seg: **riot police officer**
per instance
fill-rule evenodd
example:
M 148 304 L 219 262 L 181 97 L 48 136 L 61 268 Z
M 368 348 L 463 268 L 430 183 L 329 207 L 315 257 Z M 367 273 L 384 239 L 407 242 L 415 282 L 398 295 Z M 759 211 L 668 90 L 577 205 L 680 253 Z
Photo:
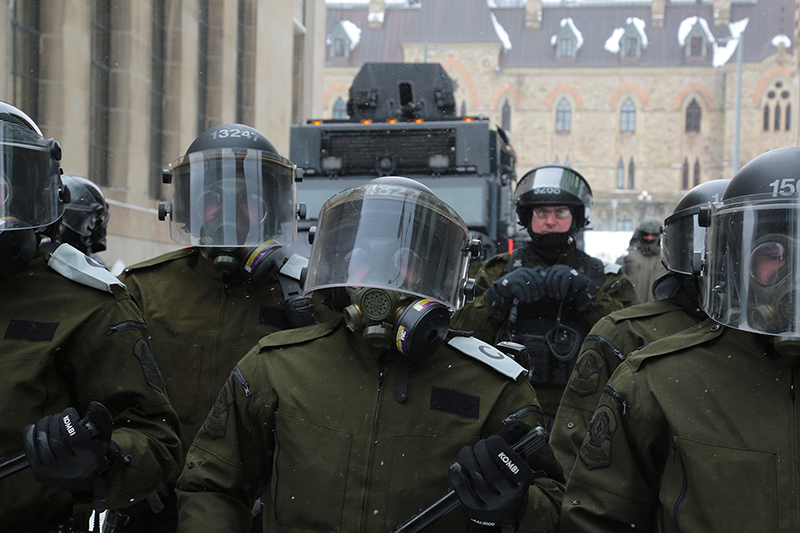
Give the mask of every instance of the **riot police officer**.
M 532 170 L 522 177 L 515 190 L 515 202 L 519 223 L 526 228 L 531 240 L 528 244 L 515 249 L 513 254 L 499 254 L 486 262 L 476 276 L 476 301 L 457 314 L 456 328 L 474 331 L 474 336 L 491 343 L 509 340 L 523 344 L 528 347 L 534 372 L 531 379 L 546 415 L 552 420 L 556 413 L 560 399 L 586 333 L 603 316 L 638 302 L 630 281 L 617 264 L 608 264 L 577 249 L 575 236 L 589 223 L 591 190 L 585 179 L 573 169 L 556 165 L 546 165 Z
M 569 531 L 643 530 L 648 531 L 797 531 L 800 527 L 796 502 L 789 496 L 795 492 L 798 471 L 795 385 L 800 367 L 800 319 L 797 288 L 800 266 L 797 258 L 800 212 L 797 184 L 800 179 L 800 147 L 777 148 L 756 157 L 739 170 L 729 184 L 721 202 L 712 205 L 700 222 L 708 225 L 706 262 L 703 268 L 703 307 L 710 318 L 687 330 L 650 343 L 629 356 L 608 381 L 574 465 L 563 504 L 563 529 Z
M 236 365 L 191 448 L 178 484 L 180 531 L 215 530 L 248 531 L 255 488 L 266 485 L 263 530 L 387 531 L 447 492 L 449 471 L 464 511 L 447 516 L 434 526 L 435 530 L 520 528 L 529 531 L 553 531 L 557 523 L 562 474 L 558 463 L 536 455 L 529 466 L 499 435 L 516 420 L 532 426 L 544 423 L 534 390 L 522 376 L 525 370 L 510 358 L 474 338 L 451 336 L 450 316 L 466 300 L 470 240 L 466 225 L 455 211 L 418 182 L 400 177 L 383 177 L 333 195 L 321 209 L 308 268 L 305 290 L 327 293 L 327 301 L 341 312 L 339 319 L 299 330 L 278 332 L 265 337 Z M 549 472 L 537 478 L 531 470 Z
M 551 434 L 551 443 L 566 472 L 570 472 L 585 435 L 587 428 L 607 381 L 619 364 L 633 351 L 655 340 L 688 328 L 707 318 L 700 301 L 700 278 L 692 274 L 694 265 L 698 265 L 704 250 L 706 228 L 699 226 L 698 214 L 711 202 L 719 202 L 730 180 L 713 180 L 699 185 L 687 192 L 677 204 L 672 214 L 664 221 L 661 254 L 664 266 L 669 272 L 655 282 L 654 301 L 613 312 L 596 323 L 585 339 L 561 401 Z
M 0 392 L 0 455 L 4 477 L 0 482 L 0 521 L 3 531 L 86 531 L 90 511 L 125 506 L 148 495 L 177 473 L 180 454 L 177 418 L 164 391 L 164 383 L 151 354 L 145 321 L 123 285 L 104 268 L 87 262 L 84 254 L 67 244 L 50 243 L 46 250 L 37 245 L 43 236 L 55 237 L 68 195 L 60 180 L 61 149 L 55 140 L 44 138 L 37 125 L 18 108 L 0 101 L 0 313 L 0 349 L 2 364 Z M 12 474 L 5 466 L 27 464 L 30 468 Z
M 97 253 L 106 250 L 106 231 L 109 218 L 109 210 L 108 205 L 100 188 L 93 181 L 77 176 L 63 175 L 62 180 L 70 192 L 70 201 L 66 204 L 58 236 L 58 241 L 69 244 L 81 251 L 103 266 L 108 266 Z
M 661 222 L 655 219 L 650 218 L 644 220 L 640 223 L 631 239 L 627 254 L 619 258 L 617 262 L 631 281 L 641 303 L 653 301 L 652 286 L 657 279 L 666 273 L 665 269 L 660 260 L 661 244 Z
M 298 257 L 286 260 L 283 245 L 295 241 L 297 232 L 296 167 L 280 154 L 264 133 L 243 124 L 225 124 L 205 130 L 188 148 L 185 155 L 176 160 L 164 174 L 170 190 L 169 202 L 160 206 L 160 219 L 168 217 L 172 241 L 188 246 L 127 268 L 120 276 L 142 308 L 150 328 L 154 353 L 163 373 L 170 399 L 180 418 L 185 454 L 233 366 L 262 336 L 281 330 L 314 323 L 313 301 L 302 296 L 298 278 L 307 261 Z M 151 515 L 147 508 L 139 508 L 138 530 L 152 530 L 158 526 L 147 521 L 176 523 L 174 494 L 161 495 L 168 502 L 166 511 Z

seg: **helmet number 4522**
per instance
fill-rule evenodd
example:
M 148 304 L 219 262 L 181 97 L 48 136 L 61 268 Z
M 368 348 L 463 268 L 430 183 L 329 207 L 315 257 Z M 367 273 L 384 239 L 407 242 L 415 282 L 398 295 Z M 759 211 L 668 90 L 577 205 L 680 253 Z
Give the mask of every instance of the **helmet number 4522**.
M 784 196 L 790 196 L 796 194 L 796 188 L 795 184 L 796 178 L 785 178 L 780 180 L 776 180 L 768 185 L 773 188 L 773 197 Z

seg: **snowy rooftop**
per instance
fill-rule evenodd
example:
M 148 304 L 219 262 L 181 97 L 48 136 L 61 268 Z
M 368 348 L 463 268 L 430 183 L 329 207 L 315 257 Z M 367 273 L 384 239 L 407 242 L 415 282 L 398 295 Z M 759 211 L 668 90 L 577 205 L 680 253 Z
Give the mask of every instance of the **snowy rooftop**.
M 327 0 L 328 10 L 327 25 L 328 35 L 339 24 L 347 34 L 353 51 L 347 58 L 328 59 L 328 64 L 357 66 L 369 61 L 403 61 L 403 43 L 423 42 L 435 48 L 450 42 L 475 42 L 496 43 L 502 47 L 500 67 L 585 67 L 596 68 L 620 66 L 620 41 L 634 29 L 640 38 L 641 52 L 633 62 L 625 62 L 626 66 L 656 67 L 673 66 L 723 66 L 733 58 L 741 41 L 743 61 L 760 61 L 775 53 L 781 45 L 793 53 L 794 0 L 731 0 L 730 24 L 715 26 L 713 0 L 670 0 L 665 4 L 666 14 L 662 25 L 653 26 L 651 0 L 544 0 L 540 28 L 525 25 L 525 0 L 384 0 L 385 11 L 368 14 L 369 0 Z M 552 50 L 557 38 L 567 26 L 575 37 L 577 56 L 566 63 Z M 687 62 L 685 46 L 690 35 L 704 37 L 710 53 Z M 369 21 L 383 22 L 377 27 L 370 27 Z

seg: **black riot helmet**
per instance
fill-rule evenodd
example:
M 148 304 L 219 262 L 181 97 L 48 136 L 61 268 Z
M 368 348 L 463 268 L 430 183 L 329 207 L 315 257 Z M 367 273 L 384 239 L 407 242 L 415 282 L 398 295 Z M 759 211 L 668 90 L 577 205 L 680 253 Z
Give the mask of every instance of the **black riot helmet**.
M 592 191 L 587 181 L 578 172 L 571 168 L 558 165 L 546 165 L 531 170 L 522 177 L 516 187 L 514 198 L 519 224 L 526 228 L 530 228 L 532 214 L 534 207 L 563 205 L 571 209 L 574 220 L 574 228 L 578 230 L 588 225 L 591 206 Z
M 666 269 L 672 272 L 689 275 L 699 273 L 704 254 L 706 232 L 706 228 L 699 225 L 699 213 L 710 203 L 715 203 L 721 201 L 730 181 L 729 179 L 718 179 L 699 184 L 686 193 L 677 204 L 670 216 L 666 218 L 662 227 L 661 256 L 662 263 Z
M 756 157 L 739 170 L 727 187 L 721 202 L 709 205 L 707 258 L 703 280 L 704 307 L 709 316 L 719 322 L 733 328 L 773 336 L 774 349 L 785 355 L 800 355 L 800 262 L 798 258 L 798 241 L 800 237 L 800 147 L 787 147 L 773 150 Z
M 254 128 L 240 124 L 226 124 L 207 129 L 189 147 L 185 155 L 175 161 L 164 175 L 164 181 L 170 184 L 170 203 L 160 206 L 159 216 L 162 220 L 169 214 L 171 239 L 176 243 L 202 247 L 205 254 L 213 258 L 219 269 L 225 272 L 237 271 L 241 267 L 253 281 L 262 281 L 270 276 L 285 256 L 280 246 L 293 242 L 297 238 L 296 169 L 292 162 L 281 156 L 266 136 Z
M 6 102 L 0 102 L 0 276 L 7 276 L 22 270 L 32 257 L 38 242 L 37 234 L 48 232 L 63 215 L 65 201 L 69 199 L 66 190 L 62 189 L 60 164 L 61 148 L 57 141 L 44 138 L 39 128 L 24 112 Z
M 87 254 L 106 250 L 106 232 L 109 215 L 108 205 L 100 188 L 93 182 L 80 176 L 63 175 L 62 179 L 70 193 L 70 201 L 65 207 L 58 239 L 61 242 L 67 243 Z
M 443 343 L 449 327 L 451 312 L 462 307 L 469 297 L 470 285 L 467 275 L 470 256 L 479 254 L 479 243 L 473 242 L 462 218 L 427 187 L 409 178 L 392 176 L 379 178 L 335 194 L 323 206 L 320 212 L 305 282 L 305 292 L 321 290 L 344 290 L 352 304 L 343 310 L 347 325 L 353 332 L 361 332 L 366 342 L 377 347 L 395 346 L 400 353 L 414 360 L 429 356 Z

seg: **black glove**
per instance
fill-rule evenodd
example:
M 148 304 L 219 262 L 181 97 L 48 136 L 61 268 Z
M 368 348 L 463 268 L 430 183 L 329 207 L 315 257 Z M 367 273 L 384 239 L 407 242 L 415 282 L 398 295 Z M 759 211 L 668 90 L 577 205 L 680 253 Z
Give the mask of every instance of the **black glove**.
M 451 466 L 448 472 L 451 482 L 460 501 L 462 516 L 469 529 L 480 529 L 488 527 L 507 526 L 515 527 L 527 510 L 528 490 L 533 478 L 533 473 L 527 462 L 500 436 L 495 435 L 479 441 L 473 446 L 466 446 L 460 450 L 458 461 Z
M 515 299 L 522 303 L 535 302 L 545 295 L 542 291 L 544 278 L 544 270 L 540 267 L 531 268 L 527 267 L 521 267 L 515 269 L 498 280 L 488 289 L 483 294 L 484 298 L 491 307 L 497 311 L 502 311 L 508 309 Z
M 553 265 L 546 270 L 544 274 L 544 291 L 547 297 L 554 300 L 563 300 L 568 298 L 572 299 L 583 295 L 583 293 L 588 293 L 588 289 L 592 283 L 589 277 L 566 265 Z
M 25 453 L 37 482 L 60 487 L 76 492 L 92 490 L 94 479 L 109 469 L 112 461 L 113 451 L 118 451 L 118 447 L 111 439 L 113 422 L 109 410 L 100 403 L 93 401 L 89 406 L 84 418 L 80 419 L 77 411 L 71 407 L 56 415 L 45 416 L 36 424 L 30 424 L 24 429 L 23 440 Z

